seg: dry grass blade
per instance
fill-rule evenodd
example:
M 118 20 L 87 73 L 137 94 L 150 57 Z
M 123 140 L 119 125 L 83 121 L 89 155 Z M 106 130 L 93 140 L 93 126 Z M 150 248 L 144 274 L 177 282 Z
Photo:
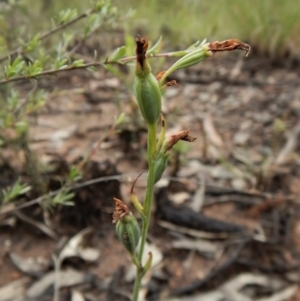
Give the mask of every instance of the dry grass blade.
M 256 301 L 281 301 L 290 300 L 290 298 L 294 296 L 297 291 L 298 286 L 296 285 L 291 285 L 284 289 L 275 293 L 268 297 L 260 298 L 256 299 Z
M 38 298 L 43 295 L 48 288 L 52 285 L 54 284 L 56 275 L 55 276 L 55 272 L 50 272 L 42 278 L 30 286 L 26 294 L 27 298 L 35 299 Z M 83 283 L 86 281 L 86 274 L 70 269 L 69 270 L 63 271 L 58 272 L 58 279 L 59 277 L 58 285 L 59 283 L 59 288 L 63 287 L 67 287 Z
M 24 300 L 25 288 L 28 283 L 29 283 L 30 279 L 27 277 L 23 277 L 8 284 L 4 286 L 0 287 L 0 301 L 20 301 Z

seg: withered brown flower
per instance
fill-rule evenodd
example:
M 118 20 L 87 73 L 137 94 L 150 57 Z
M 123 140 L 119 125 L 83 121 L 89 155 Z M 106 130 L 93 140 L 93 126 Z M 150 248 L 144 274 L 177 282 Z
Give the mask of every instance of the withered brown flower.
M 130 214 L 128 213 L 130 212 L 127 206 L 120 200 L 116 198 L 114 198 L 115 204 L 115 209 L 113 213 L 113 217 L 112 222 L 114 223 L 118 223 L 116 222 L 125 216 Z

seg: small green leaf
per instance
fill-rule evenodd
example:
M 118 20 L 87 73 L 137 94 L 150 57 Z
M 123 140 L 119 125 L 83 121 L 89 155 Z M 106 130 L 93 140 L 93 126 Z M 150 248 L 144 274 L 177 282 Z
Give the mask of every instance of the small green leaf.
M 10 112 L 9 114 L 7 114 L 5 121 L 5 127 L 10 127 L 12 125 L 13 121 L 13 116 Z
M 93 73 L 97 72 L 97 68 L 93 66 L 91 66 L 87 68 L 87 70 Z
M 27 44 L 23 46 L 24 50 L 27 52 L 31 52 L 37 48 L 39 44 L 39 34 L 36 34 Z
M 7 203 L 12 200 L 21 195 L 26 193 L 31 190 L 31 186 L 24 184 L 20 184 L 20 179 L 18 179 L 16 183 L 10 188 L 4 189 L 2 192 L 2 193 L 4 197 L 4 203 Z
M 64 65 L 58 68 L 60 70 L 65 69 L 70 66 L 67 65 Z
M 16 123 L 15 122 L 16 130 L 19 134 L 23 134 L 27 132 L 29 129 L 29 125 L 27 121 L 23 120 L 24 121 L 20 121 Z
M 77 60 L 72 62 L 72 67 L 79 67 L 84 65 L 84 60 L 82 59 Z
M 105 3 L 104 1 L 99 1 L 96 3 L 95 4 L 94 8 L 95 6 L 95 10 L 97 10 L 99 12 L 103 7 Z
M 72 166 L 70 170 L 68 175 L 68 179 L 72 181 L 76 181 L 80 179 L 81 177 L 81 175 L 78 169 L 74 166 Z
M 52 66 L 52 69 L 57 70 L 57 69 L 66 68 L 64 67 L 69 65 L 66 65 L 66 63 L 68 60 L 68 58 L 57 58 Z
M 162 36 L 160 36 L 160 38 L 158 40 L 147 52 L 148 55 L 154 54 L 157 50 L 161 44 L 162 38 Z
M 125 113 L 123 111 L 116 119 L 114 123 L 116 126 L 119 125 L 124 122 L 125 117 Z
M 10 78 L 21 72 L 25 64 L 25 63 L 22 58 L 20 56 L 16 58 L 13 63 L 8 65 L 4 67 L 5 73 L 6 78 Z
M 53 205 L 64 204 L 69 205 L 73 205 L 73 203 L 68 200 L 72 199 L 75 195 L 75 194 L 71 192 L 67 191 L 61 191 L 52 199 L 52 203 Z
M 117 48 L 117 50 L 115 50 L 115 51 L 112 55 L 108 57 L 107 61 L 110 62 L 116 62 L 118 61 L 125 56 L 126 52 L 126 47 L 124 46 Z
M 70 9 L 70 8 L 66 10 L 60 12 L 59 15 L 58 19 L 60 24 L 63 24 L 68 22 L 72 19 L 74 19 L 77 15 L 77 10 L 75 9 Z

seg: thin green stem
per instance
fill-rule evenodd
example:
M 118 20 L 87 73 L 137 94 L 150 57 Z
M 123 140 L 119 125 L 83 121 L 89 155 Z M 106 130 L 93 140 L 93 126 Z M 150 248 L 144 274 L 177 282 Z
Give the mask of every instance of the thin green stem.
M 144 205 L 144 209 L 146 217 L 142 223 L 142 231 L 140 247 L 138 255 L 138 259 L 142 264 L 142 259 L 146 240 L 150 223 L 152 205 L 153 201 L 154 185 L 155 167 L 156 145 L 156 132 L 157 124 L 149 124 L 148 127 L 148 168 L 147 187 L 145 197 Z M 144 275 L 143 270 L 137 269 L 137 274 L 135 280 L 132 301 L 137 301 L 143 275 Z
M 137 301 L 138 299 L 138 297 L 141 285 L 142 278 L 142 274 L 139 268 L 137 268 L 137 273 L 136 273 L 137 275 L 135 279 L 134 288 L 133 290 L 132 301 Z
M 139 252 L 138 257 L 141 262 L 143 253 L 146 239 L 150 222 L 152 202 L 153 198 L 154 184 L 155 161 L 156 143 L 156 124 L 148 126 L 148 168 L 147 187 L 145 196 L 144 207 L 146 218 L 143 224 L 141 243 Z
M 136 254 L 132 254 L 131 257 L 132 261 L 136 266 L 138 270 L 138 271 L 142 271 L 142 268 L 141 263 L 136 256 Z

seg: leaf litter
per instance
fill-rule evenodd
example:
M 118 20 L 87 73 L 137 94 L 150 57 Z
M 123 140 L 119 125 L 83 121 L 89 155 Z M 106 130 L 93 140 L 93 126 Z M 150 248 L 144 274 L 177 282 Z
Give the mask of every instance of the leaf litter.
M 169 167 L 162 181 L 167 180 L 166 184 L 157 187 L 156 196 L 158 204 L 151 228 L 150 237 L 156 247 L 157 271 L 150 272 L 142 296 L 151 300 L 249 300 L 264 301 L 297 300 L 299 277 L 299 184 L 300 179 L 299 156 L 299 98 L 300 92 L 297 82 L 300 72 L 294 69 L 272 68 L 267 59 L 263 58 L 265 68 L 260 68 L 261 58 L 255 56 L 236 62 L 236 56 L 226 55 L 226 61 L 216 54 L 213 61 L 208 61 L 198 66 L 174 74 L 174 78 L 179 84 L 166 91 L 164 104 L 169 128 L 190 128 L 190 134 L 198 137 L 189 153 L 179 152 L 171 159 Z M 85 204 L 79 209 L 58 210 L 59 218 L 47 225 L 31 212 L 24 210 L 14 216 L 18 222 L 8 222 L 9 213 L 2 213 L 1 226 L 4 231 L 0 236 L 1 244 L 9 247 L 9 252 L 1 251 L 1 266 L 7 270 L 6 278 L 0 277 L 0 300 L 22 300 L 25 294 L 31 298 L 52 297 L 56 281 L 61 294 L 66 298 L 65 291 L 60 287 L 68 287 L 72 300 L 86 300 L 86 293 L 94 299 L 103 297 L 108 286 L 103 285 L 123 266 L 130 267 L 125 253 L 116 239 L 113 227 L 110 223 L 113 201 L 97 196 L 108 188 L 110 182 L 106 182 L 106 186 L 95 186 L 76 190 L 76 200 Z M 35 152 L 50 165 L 59 157 L 68 166 L 85 153 L 99 138 L 100 133 L 111 125 L 113 115 L 118 115 L 119 105 L 132 117 L 135 113 L 130 100 L 130 94 L 115 80 L 100 72 L 97 79 L 90 75 L 89 81 L 81 80 L 81 73 L 60 77 L 59 86 L 68 87 L 72 82 L 72 89 L 65 95 L 53 94 L 50 108 L 44 110 L 32 126 L 31 136 L 36 137 L 31 144 Z M 106 142 L 111 146 L 96 153 L 88 172 L 89 180 L 100 174 L 95 171 L 97 163 L 109 161 L 105 168 L 115 167 L 114 173 L 140 173 L 145 167 L 143 163 L 143 153 L 145 145 L 142 126 L 129 120 L 122 130 L 127 130 L 127 145 L 139 145 L 130 148 L 130 161 L 126 159 L 126 148 L 121 148 L 120 136 L 109 137 Z M 60 251 L 53 247 L 50 252 L 39 247 L 40 255 L 30 256 L 33 248 L 21 242 L 33 228 L 36 238 L 33 244 L 39 244 L 72 233 L 72 237 Z M 123 300 L 132 290 L 125 283 L 126 273 L 118 276 L 118 287 L 113 294 L 116 299 Z M 196 223 L 182 224 L 180 212 L 189 213 L 197 221 L 202 220 L 210 226 L 210 230 Z M 120 191 L 114 197 L 127 196 L 130 184 L 119 181 Z M 13 164 L 22 166 L 22 157 L 4 153 Z M 61 260 L 60 269 L 55 271 L 51 262 L 53 254 Z M 51 264 L 39 266 L 38 256 L 43 256 Z M 84 243 L 89 235 L 96 244 L 96 248 Z M 280 131 L 276 117 L 284 124 L 285 131 Z M 220 230 L 210 224 L 215 222 L 222 222 Z M 20 229 L 20 223 L 25 226 L 19 234 L 9 232 Z M 119 98 L 120 104 L 107 101 Z M 170 204 L 159 203 L 164 199 L 169 199 Z M 4 257 L 10 255 L 10 267 Z M 82 89 L 83 93 L 72 93 L 78 88 Z M 174 162 L 180 162 L 179 167 L 174 168 Z M 39 279 L 24 277 L 23 273 Z M 236 233 L 228 229 L 240 229 Z M 47 86 L 51 93 L 51 82 Z M 59 240 L 51 243 L 57 246 Z M 137 184 L 136 193 L 140 193 Z

